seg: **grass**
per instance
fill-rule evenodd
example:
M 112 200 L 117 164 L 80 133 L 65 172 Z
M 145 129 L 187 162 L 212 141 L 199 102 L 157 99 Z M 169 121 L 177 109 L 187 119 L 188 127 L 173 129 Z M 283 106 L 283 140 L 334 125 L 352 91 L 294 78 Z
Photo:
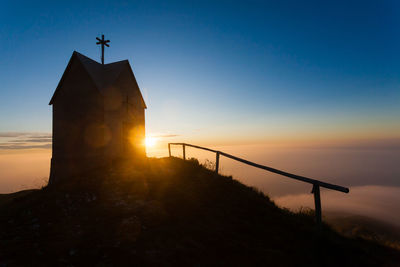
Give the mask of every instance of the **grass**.
M 391 266 L 400 261 L 399 251 L 382 246 L 375 242 L 344 237 L 325 225 L 321 236 L 316 233 L 312 213 L 295 213 L 279 208 L 264 194 L 229 177 L 218 175 L 201 165 L 195 160 L 185 161 L 175 158 L 151 159 L 133 166 L 123 163 L 86 173 L 40 190 L 33 190 L 7 196 L 0 196 L 0 263 L 7 265 L 88 265 L 92 266 L 159 265 L 212 265 L 335 266 L 367 266 L 386 265 Z
M 332 225 L 333 229 L 346 236 L 365 239 L 374 241 L 384 245 L 390 247 L 400 250 L 400 227 L 381 221 L 371 218 L 364 216 L 349 214 L 345 214 L 337 212 L 327 213 L 326 221 L 331 225 Z

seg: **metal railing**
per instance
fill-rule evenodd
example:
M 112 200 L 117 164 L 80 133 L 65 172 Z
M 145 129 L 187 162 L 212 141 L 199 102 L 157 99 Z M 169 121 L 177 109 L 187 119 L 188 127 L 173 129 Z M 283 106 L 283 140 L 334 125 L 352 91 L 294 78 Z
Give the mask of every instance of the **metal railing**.
M 223 152 L 195 145 L 184 143 L 168 143 L 169 158 L 171 155 L 171 145 L 181 145 L 183 150 L 183 159 L 186 160 L 186 146 L 204 150 L 211 152 L 216 153 L 216 167 L 215 172 L 218 173 L 219 169 L 219 164 L 220 156 L 224 156 L 231 159 L 241 162 L 248 165 L 268 171 L 277 174 L 297 180 L 304 182 L 309 183 L 313 185 L 311 193 L 313 193 L 314 197 L 315 209 L 316 222 L 319 229 L 321 229 L 322 221 L 321 201 L 320 196 L 320 187 L 322 187 L 346 193 L 349 193 L 349 189 L 345 187 L 340 186 L 301 176 L 290 173 L 270 167 L 252 162 Z

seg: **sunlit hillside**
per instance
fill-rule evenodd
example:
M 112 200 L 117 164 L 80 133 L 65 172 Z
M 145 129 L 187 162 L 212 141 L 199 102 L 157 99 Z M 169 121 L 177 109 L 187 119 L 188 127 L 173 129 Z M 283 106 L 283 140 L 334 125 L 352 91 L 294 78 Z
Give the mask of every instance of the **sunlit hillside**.
M 7 265 L 41 265 L 45 264 L 62 265 L 120 265 L 136 264 L 141 265 L 220 265 L 325 266 L 361 266 L 390 264 L 400 261 L 400 252 L 369 241 L 343 237 L 325 225 L 320 235 L 316 230 L 312 214 L 296 214 L 279 208 L 265 195 L 227 176 L 220 176 L 198 164 L 196 160 L 186 161 L 175 158 L 151 159 L 134 166 L 126 163 L 105 167 L 39 190 L 24 191 L 0 196 L 0 263 Z

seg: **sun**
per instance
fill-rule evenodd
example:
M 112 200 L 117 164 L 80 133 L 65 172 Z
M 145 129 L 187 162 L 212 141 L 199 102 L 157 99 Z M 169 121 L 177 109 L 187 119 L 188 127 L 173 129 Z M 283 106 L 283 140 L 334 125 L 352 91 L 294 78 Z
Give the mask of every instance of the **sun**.
M 149 136 L 145 138 L 145 143 L 146 147 L 153 147 L 155 146 L 157 142 L 157 138 L 155 137 Z

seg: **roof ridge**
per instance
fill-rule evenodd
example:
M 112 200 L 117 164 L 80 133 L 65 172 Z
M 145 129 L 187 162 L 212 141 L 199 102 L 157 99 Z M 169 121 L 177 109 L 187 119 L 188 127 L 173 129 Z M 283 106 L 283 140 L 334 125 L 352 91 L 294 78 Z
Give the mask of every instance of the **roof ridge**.
M 102 65 L 102 64 L 98 62 L 93 59 L 86 56 L 74 50 L 73 53 L 74 54 L 78 56 L 78 58 L 91 61 L 92 63 L 96 63 L 100 65 Z
M 129 62 L 127 59 L 106 64 L 102 64 L 74 50 L 72 56 L 64 73 L 49 104 L 52 104 L 54 97 L 64 78 L 64 77 L 69 70 L 73 58 L 77 59 L 93 82 L 95 86 L 100 93 L 103 93 L 105 89 L 114 84 L 124 70 L 129 69 L 130 73 L 133 75 L 134 81 L 137 84 L 137 82 Z M 146 107 L 143 97 L 141 94 L 140 89 L 137 85 L 138 88 L 145 107 Z
M 104 65 L 93 60 L 77 52 L 75 54 L 86 70 L 94 82 L 98 90 L 101 92 L 106 88 L 114 83 L 121 73 L 126 66 L 129 66 L 129 61 L 125 60 L 109 63 Z

